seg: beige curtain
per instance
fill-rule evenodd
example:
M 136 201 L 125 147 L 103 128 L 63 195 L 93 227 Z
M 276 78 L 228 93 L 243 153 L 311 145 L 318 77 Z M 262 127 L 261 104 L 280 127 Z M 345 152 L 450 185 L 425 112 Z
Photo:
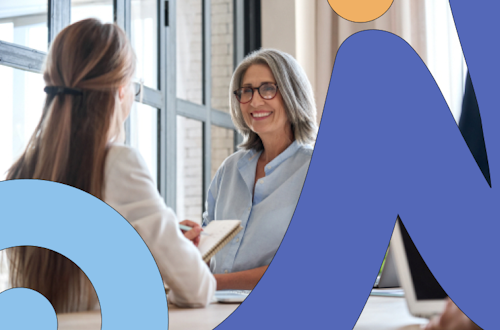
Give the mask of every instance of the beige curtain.
M 391 32 L 399 36 L 409 43 L 427 65 L 441 89 L 456 119 L 459 117 L 464 83 L 465 67 L 460 46 L 447 0 L 395 0 L 389 10 L 381 17 L 371 22 L 363 23 L 353 23 L 338 16 L 331 8 L 326 0 L 316 0 L 316 11 L 316 92 L 319 120 L 323 109 L 333 65 L 337 51 L 344 40 L 356 32 L 369 29 L 377 29 Z
M 318 123 L 320 122 L 326 98 L 331 75 L 336 53 L 340 44 L 339 39 L 339 22 L 341 19 L 331 8 L 326 0 L 317 0 L 316 12 L 317 18 L 316 22 L 317 38 L 316 43 L 317 47 L 316 58 L 316 87 L 315 94 L 318 112 Z

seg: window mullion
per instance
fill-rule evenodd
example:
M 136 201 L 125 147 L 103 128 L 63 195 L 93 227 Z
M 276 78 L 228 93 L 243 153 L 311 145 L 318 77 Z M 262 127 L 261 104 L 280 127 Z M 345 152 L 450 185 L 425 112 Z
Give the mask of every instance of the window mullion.
M 244 23 L 245 19 L 244 4 L 244 0 L 234 0 L 233 5 L 234 11 L 233 24 L 234 28 L 233 39 L 234 51 L 233 62 L 234 70 L 243 59 L 244 57 L 245 46 L 244 42 L 245 38 Z M 237 150 L 237 146 L 243 142 L 243 138 L 235 128 L 234 133 L 234 150 Z
M 62 29 L 70 24 L 71 20 L 71 0 L 49 0 L 48 17 L 48 29 L 49 45 L 53 41 L 55 37 Z
M 177 187 L 176 174 L 177 115 L 176 110 L 176 31 L 176 0 L 161 1 L 160 10 L 160 24 L 161 28 L 160 39 L 160 88 L 164 96 L 164 104 L 159 116 L 160 130 L 159 142 L 160 153 L 159 168 L 161 169 L 160 178 L 160 191 L 166 202 L 169 207 L 176 209 L 176 191 Z M 165 26 L 165 14 L 168 13 L 168 26 Z
M 114 0 L 114 20 L 118 26 L 120 26 L 126 33 L 130 41 L 131 39 L 131 0 Z
M 131 0 L 114 0 L 114 20 L 116 24 L 122 28 L 125 32 L 129 40 L 131 41 Z M 125 143 L 130 146 L 131 142 L 131 121 L 130 116 L 126 120 L 124 125 L 125 131 Z
M 3 41 L 0 41 L 0 65 L 3 65 L 23 70 L 37 73 L 41 73 L 42 68 L 46 55 L 46 53 L 30 48 L 15 44 Z
M 211 181 L 211 94 L 212 85 L 211 87 L 211 0 L 203 0 L 203 81 L 203 85 L 204 103 L 207 115 L 204 123 L 203 136 L 203 183 L 202 185 L 203 197 L 202 206 L 206 198 L 207 191 Z
M 233 39 L 234 50 L 233 55 L 233 65 L 235 69 L 239 63 L 243 60 L 244 56 L 244 19 L 245 21 L 244 12 L 244 0 L 234 0 L 233 5 L 233 24 L 234 28 Z

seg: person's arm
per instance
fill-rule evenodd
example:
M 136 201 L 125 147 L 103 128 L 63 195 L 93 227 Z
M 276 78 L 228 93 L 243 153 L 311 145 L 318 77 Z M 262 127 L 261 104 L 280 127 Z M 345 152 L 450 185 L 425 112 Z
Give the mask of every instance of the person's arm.
M 223 274 L 213 274 L 217 282 L 217 290 L 252 290 L 256 285 L 259 281 L 269 266 L 264 266 L 252 269 L 238 272 Z
M 185 307 L 203 307 L 210 303 L 214 293 L 216 282 L 209 269 L 203 261 L 197 248 L 185 237 L 181 231 L 176 217 L 172 210 L 166 206 L 149 174 L 147 167 L 138 152 L 130 148 L 121 146 L 114 146 L 110 151 L 106 160 L 104 200 L 132 224 L 147 245 L 156 261 L 162 277 L 171 290 L 168 296 L 169 301 L 177 305 Z
M 425 328 L 425 330 L 482 330 L 474 323 L 455 305 L 448 297 L 445 309 L 441 315 L 433 319 L 429 322 Z

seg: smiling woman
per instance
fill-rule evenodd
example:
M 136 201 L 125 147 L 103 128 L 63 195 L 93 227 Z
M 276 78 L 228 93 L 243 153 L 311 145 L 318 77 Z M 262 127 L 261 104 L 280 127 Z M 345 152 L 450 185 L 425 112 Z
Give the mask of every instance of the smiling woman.
M 313 149 L 312 145 L 316 136 L 316 109 L 311 86 L 303 70 L 293 57 L 280 51 L 267 49 L 254 52 L 244 59 L 235 71 L 231 80 L 230 99 L 232 120 L 244 138 L 244 142 L 240 145 L 241 150 L 227 158 L 216 173 L 207 195 L 207 206 L 204 215 L 204 226 L 214 220 L 238 219 L 242 221 L 243 230 L 215 256 L 211 263 L 217 282 L 217 289 L 253 289 L 266 270 L 278 248 L 292 218 L 307 172 Z

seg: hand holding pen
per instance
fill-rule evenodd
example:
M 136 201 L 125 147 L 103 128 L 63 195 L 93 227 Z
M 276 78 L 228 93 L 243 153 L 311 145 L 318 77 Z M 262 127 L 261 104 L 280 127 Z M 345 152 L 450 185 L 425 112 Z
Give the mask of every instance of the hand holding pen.
M 188 220 L 184 220 L 179 223 L 179 226 L 185 237 L 191 241 L 192 241 L 195 246 L 198 246 L 201 238 L 200 234 L 205 234 L 201 226 L 195 222 Z

